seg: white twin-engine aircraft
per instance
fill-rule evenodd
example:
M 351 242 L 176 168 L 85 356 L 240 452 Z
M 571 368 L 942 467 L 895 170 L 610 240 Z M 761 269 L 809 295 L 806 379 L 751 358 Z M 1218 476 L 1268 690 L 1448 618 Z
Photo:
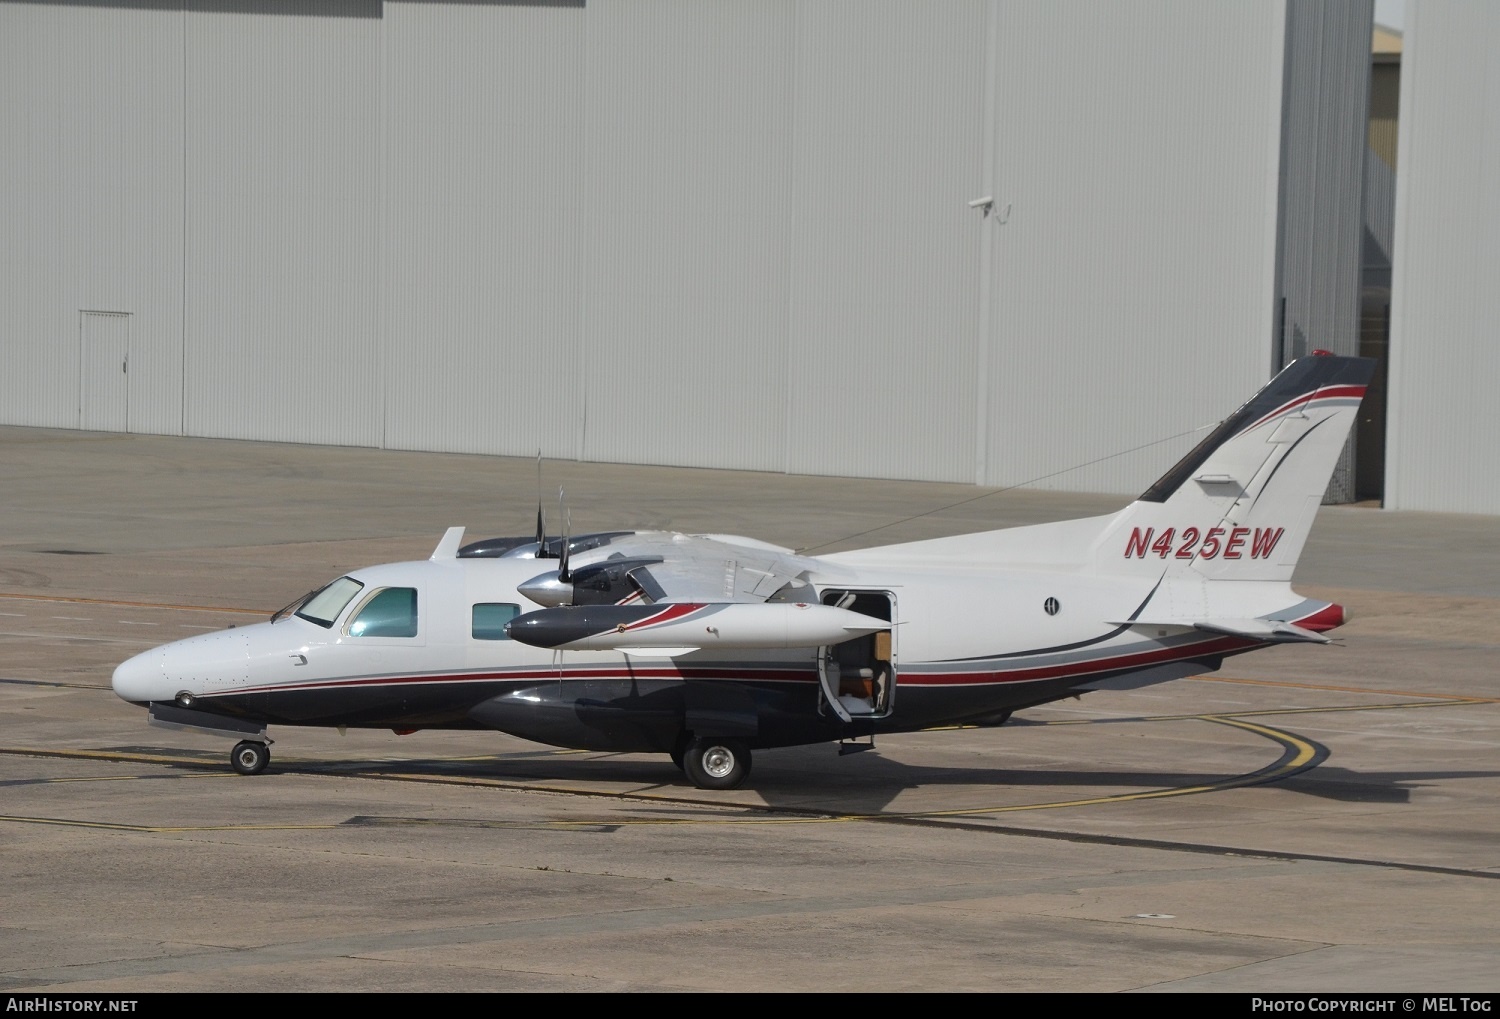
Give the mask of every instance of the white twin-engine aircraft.
M 136 656 L 115 669 L 112 688 L 157 723 L 236 738 L 230 764 L 246 775 L 269 764 L 267 725 L 498 730 L 544 744 L 593 751 L 664 753 L 700 788 L 733 789 L 747 777 L 755 749 L 838 741 L 841 751 L 868 748 L 876 734 L 958 725 L 999 726 L 1016 710 L 1095 690 L 1131 688 L 1215 671 L 1225 657 L 1286 641 L 1320 643 L 1346 619 L 1341 606 L 1295 595 L 1289 581 L 1375 365 L 1372 361 L 1319 354 L 1290 364 L 1134 502 L 1112 515 L 815 556 L 733 535 L 617 531 L 559 538 L 527 537 L 462 544 L 463 528 L 450 528 L 428 560 L 355 569 L 258 624 L 179 641 Z

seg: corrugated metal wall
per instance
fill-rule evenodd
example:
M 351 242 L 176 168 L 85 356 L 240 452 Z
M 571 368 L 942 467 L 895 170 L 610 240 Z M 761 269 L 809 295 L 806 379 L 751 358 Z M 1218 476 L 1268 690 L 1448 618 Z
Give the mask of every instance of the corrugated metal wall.
M 1399 98 L 1401 73 L 1400 54 L 1378 54 L 1371 69 L 1370 92 L 1370 119 L 1364 181 L 1365 246 L 1363 256 L 1365 286 L 1390 288 L 1394 246 L 1394 216 L 1397 157 Z
M 1274 368 L 1319 348 L 1350 356 L 1359 354 L 1359 321 L 1363 228 L 1363 188 L 1367 146 L 1370 45 L 1374 0 L 1346 0 L 1336 3 L 1296 0 L 1289 4 L 1283 114 L 1282 179 L 1280 210 L 1281 255 Z M 1326 498 L 1330 503 L 1355 500 L 1353 434 L 1334 470 Z
M 1273 309 L 1286 11 L 1281 3 L 1209 6 L 1190 0 L 1101 5 L 1085 0 L 779 0 L 737 5 L 668 0 L 539 3 L 196 0 L 177 11 L 0 3 L 12 57 L 0 73 L 26 100 L 0 111 L 6 136 L 32 139 L 4 164 L 39 182 L 39 201 L 0 196 L 0 222 L 24 228 L 30 254 L 15 267 L 42 295 L 18 301 L 1 281 L 25 378 L 2 414 L 18 423 L 65 423 L 56 409 L 77 393 L 80 295 L 63 292 L 86 250 L 136 252 L 144 230 L 150 258 L 98 260 L 125 291 L 88 310 L 131 312 L 152 353 L 150 378 L 131 376 L 151 410 L 132 429 L 237 437 L 1006 484 L 1130 492 L 1141 488 L 1267 376 Z M 96 218 L 102 246 L 70 223 L 79 194 L 99 194 L 114 179 L 80 138 L 130 149 L 144 197 L 129 222 Z M 150 128 L 126 141 L 87 126 L 116 101 L 121 123 Z M 96 84 L 80 90 L 78 70 L 129 54 Z M 993 194 L 991 216 L 968 203 Z
M 585 192 L 585 89 L 590 72 L 585 59 L 585 10 L 567 6 L 389 3 L 385 4 L 385 291 L 387 354 L 384 445 L 401 448 L 574 457 L 584 404 L 582 327 L 586 298 L 584 223 L 592 205 Z
M 791 323 L 787 378 L 791 393 L 786 466 L 792 472 L 972 481 L 980 217 L 966 205 L 980 185 L 986 3 L 936 4 L 880 1 L 799 4 L 797 39 Z
M 131 315 L 130 425 L 134 430 L 175 432 L 180 427 L 182 276 L 182 14 L 175 11 L 5 4 L 0 5 L 0 252 L 0 414 L 6 422 L 63 427 L 79 427 L 81 380 L 91 369 L 80 361 L 84 311 L 120 312 Z
M 995 40 L 994 172 L 981 190 L 994 194 L 997 212 L 985 222 L 994 248 L 984 433 L 983 483 L 1101 491 L 1140 491 L 1203 436 L 1197 428 L 1226 416 L 1266 379 L 1272 303 L 1283 21 L 1281 4 L 1206 5 L 1193 1 L 1110 5 L 1074 1 L 1002 5 Z
M 1368 125 L 1368 73 L 1373 0 L 1321 3 L 1300 0 L 1288 6 L 1288 19 L 1281 210 L 1283 255 L 1279 296 L 1286 300 L 1284 318 L 1278 325 L 1281 343 L 1277 367 L 1320 347 L 1345 355 L 1357 355 L 1363 202 L 1363 181 Z M 1349 75 L 1349 68 L 1365 68 L 1363 75 Z
M 1500 191 L 1495 184 L 1500 161 L 1500 65 L 1494 58 L 1494 41 L 1500 37 L 1500 7 L 1488 2 L 1455 0 L 1447 4 L 1408 4 L 1402 70 L 1392 321 L 1386 505 L 1392 508 L 1493 514 L 1500 511 L 1500 405 L 1492 393 L 1500 371 L 1500 292 L 1494 283 L 1500 276 Z
M 588 5 L 587 114 L 587 305 L 583 360 L 569 380 L 570 410 L 582 413 L 579 456 L 588 459 L 781 470 L 787 432 L 788 289 L 794 256 L 792 220 L 792 132 L 795 5 L 788 1 L 745 4 L 701 3 L 694 0 L 596 0 Z
M 209 3 L 193 0 L 186 18 L 185 72 L 186 198 L 183 429 L 189 435 L 373 446 L 380 441 L 380 332 L 379 325 L 381 20 L 380 0 L 316 0 Z

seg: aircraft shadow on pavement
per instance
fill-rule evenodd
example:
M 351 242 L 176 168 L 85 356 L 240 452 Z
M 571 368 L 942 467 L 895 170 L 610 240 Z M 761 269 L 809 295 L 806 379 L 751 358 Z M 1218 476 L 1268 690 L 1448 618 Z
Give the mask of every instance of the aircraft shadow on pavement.
M 884 813 L 898 796 L 928 788 L 991 790 L 999 797 L 1019 803 L 1056 800 L 1060 803 L 1139 792 L 1232 785 L 1242 774 L 1195 771 L 1044 768 L 1008 769 L 1002 766 L 930 766 L 905 763 L 871 752 L 839 757 L 829 745 L 762 751 L 744 788 L 725 794 L 704 794 L 666 759 L 643 755 L 592 755 L 548 750 L 492 757 L 287 763 L 269 770 L 396 776 L 411 775 L 538 784 L 577 789 L 584 784 L 604 793 L 641 793 L 697 799 L 712 795 L 730 807 L 750 794 L 770 807 L 855 813 Z M 1447 780 L 1500 777 L 1495 770 L 1426 770 L 1366 772 L 1324 764 L 1295 776 L 1265 782 L 1288 791 L 1337 801 L 1399 804 L 1410 802 L 1412 790 Z M 902 812 L 923 810 L 916 801 L 902 804 Z
M 1500 775 L 1498 770 L 1443 770 L 1376 772 L 1362 772 L 1346 768 L 1323 766 L 1277 783 L 1280 787 L 1296 792 L 1344 802 L 1408 803 L 1413 790 L 1433 786 L 1444 780 L 1480 778 L 1494 778 Z

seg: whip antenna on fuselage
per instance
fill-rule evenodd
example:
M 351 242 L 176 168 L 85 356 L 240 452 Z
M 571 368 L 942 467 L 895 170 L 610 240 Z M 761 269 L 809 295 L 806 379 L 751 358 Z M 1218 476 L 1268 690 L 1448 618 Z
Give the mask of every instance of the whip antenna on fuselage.
M 537 459 L 537 474 L 538 504 L 536 522 L 536 536 L 537 550 L 534 558 L 547 558 L 545 528 L 542 504 L 542 453 L 539 448 Z

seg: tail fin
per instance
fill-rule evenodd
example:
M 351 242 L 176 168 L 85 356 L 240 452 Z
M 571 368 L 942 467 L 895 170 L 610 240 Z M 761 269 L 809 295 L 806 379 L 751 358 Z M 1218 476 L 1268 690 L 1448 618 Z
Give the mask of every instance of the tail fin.
M 1115 516 L 1094 547 L 1095 568 L 1106 573 L 1149 573 L 1217 579 L 1289 581 L 1376 364 L 1371 359 L 1318 355 L 1295 360 L 1130 505 Z

